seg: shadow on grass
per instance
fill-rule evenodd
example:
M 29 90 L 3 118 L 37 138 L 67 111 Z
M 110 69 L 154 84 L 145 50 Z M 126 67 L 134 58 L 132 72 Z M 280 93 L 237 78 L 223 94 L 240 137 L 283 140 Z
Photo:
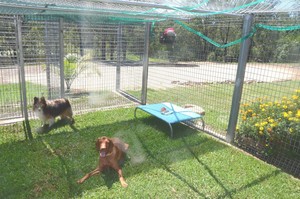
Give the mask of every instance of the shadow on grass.
M 75 125 L 74 124 L 70 124 L 70 121 L 63 119 L 59 119 L 61 120 L 57 120 L 53 125 L 49 127 L 49 125 L 45 125 L 41 127 L 40 126 L 37 130 L 39 134 L 46 134 L 53 130 L 58 129 L 65 126 L 69 125 L 72 129 L 75 132 L 79 130 L 75 127 Z
M 195 153 L 186 141 L 187 140 L 183 139 L 183 144 L 184 142 L 185 146 L 190 152 L 194 157 L 205 169 L 209 174 L 215 181 L 221 188 L 222 186 L 222 188 L 226 194 L 227 197 L 232 198 L 232 195 L 231 194 L 221 181 L 220 181 L 214 173 L 209 167 L 209 166 L 204 163 L 204 162 L 199 159 L 197 154 L 195 154 Z
M 228 197 L 232 198 L 232 194 L 233 196 L 234 194 L 242 191 L 246 189 L 250 188 L 259 184 L 272 177 L 276 176 L 282 172 L 280 170 L 276 170 L 274 171 L 273 171 L 266 175 L 262 176 L 259 178 L 245 185 L 240 187 L 241 188 L 231 190 L 227 190 L 224 195 L 219 196 L 218 198 L 224 198 Z
M 68 128 L 63 128 L 65 124 L 56 123 L 49 133 L 38 136 L 32 141 L 27 141 L 7 143 L 0 145 L 0 151 L 5 154 L 0 156 L 0 160 L 3 164 L 0 170 L 0 197 L 5 196 L 13 198 L 24 197 L 30 198 L 47 197 L 48 191 L 55 193 L 64 193 L 63 197 L 69 198 L 82 195 L 83 192 L 103 186 L 106 186 L 109 190 L 115 183 L 119 183 L 119 179 L 117 173 L 112 170 L 107 170 L 103 174 L 93 177 L 83 184 L 79 185 L 75 182 L 81 177 L 95 168 L 98 163 L 98 154 L 95 148 L 95 139 L 104 135 L 111 137 L 119 137 L 130 145 L 128 154 L 129 158 L 125 162 L 123 169 L 123 173 L 125 178 L 155 169 L 160 168 L 165 170 L 181 181 L 194 192 L 201 197 L 205 197 L 205 193 L 200 192 L 186 177 L 171 169 L 169 165 L 175 162 L 190 159 L 196 159 L 205 169 L 214 180 L 225 192 L 224 197 L 231 197 L 232 193 L 239 191 L 239 189 L 229 191 L 214 173 L 212 169 L 198 158 L 200 155 L 229 147 L 216 142 L 207 136 L 201 136 L 201 133 L 182 124 L 174 125 L 174 140 L 169 137 L 169 130 L 167 124 L 152 117 L 148 117 L 135 120 L 130 120 L 105 124 L 101 124 L 93 123 L 93 125 L 87 126 L 83 124 L 71 127 L 72 131 Z M 263 176 L 252 183 L 257 183 L 268 178 L 270 176 Z M 187 151 L 181 156 L 177 156 L 184 148 Z M 243 189 L 252 186 L 251 184 L 240 187 Z M 60 131 L 51 133 L 56 129 Z M 176 160 L 172 157 L 176 154 Z M 14 171 L 13 175 L 10 174 Z
M 173 170 L 165 163 L 159 159 L 158 160 L 157 155 L 152 153 L 141 138 L 138 135 L 137 137 L 142 145 L 144 149 L 148 155 L 152 159 L 149 161 L 153 161 L 165 170 L 178 179 L 188 186 L 188 187 L 200 196 L 204 198 L 206 198 L 205 194 L 200 192 L 199 190 L 190 183 L 188 181 L 184 176 L 182 176 L 175 171 L 171 171 Z

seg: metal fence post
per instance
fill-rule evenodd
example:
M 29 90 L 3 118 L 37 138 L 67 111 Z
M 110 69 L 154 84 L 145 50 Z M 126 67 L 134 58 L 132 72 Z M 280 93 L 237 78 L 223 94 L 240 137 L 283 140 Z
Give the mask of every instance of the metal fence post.
M 59 48 L 60 54 L 59 60 L 60 68 L 60 96 L 61 98 L 65 97 L 65 93 L 64 80 L 64 43 L 63 26 L 63 18 L 60 18 L 59 21 Z
M 120 68 L 121 70 L 121 61 L 122 45 L 122 25 L 120 24 L 118 25 L 117 38 L 117 60 L 116 77 L 116 90 L 119 91 L 120 89 L 120 84 L 121 72 Z
M 250 38 L 247 38 L 241 43 L 239 57 L 238 62 L 238 66 L 235 83 L 234 91 L 232 99 L 231 109 L 228 127 L 226 137 L 226 141 L 230 143 L 233 142 L 235 136 L 235 132 L 238 119 L 238 115 L 239 111 L 241 98 L 245 73 L 246 65 L 249 53 L 250 45 Z M 253 18 L 254 18 L 252 14 L 248 14 L 244 16 L 243 23 L 243 31 L 242 35 L 243 37 L 249 34 L 251 30 L 252 26 Z
M 27 94 L 26 87 L 24 59 L 23 49 L 22 42 L 22 18 L 19 16 L 18 15 L 16 21 L 17 31 L 17 52 L 19 68 L 19 75 L 21 82 L 21 88 L 22 106 L 22 110 L 24 118 L 24 120 L 23 124 L 26 138 L 32 139 L 33 138 L 29 122 L 28 112 L 27 101 Z
M 47 92 L 48 98 L 48 99 L 52 99 L 51 84 L 51 73 L 50 75 L 51 69 L 50 70 L 51 65 L 51 57 L 50 43 L 52 43 L 48 40 L 51 38 L 47 35 L 49 35 L 49 23 L 51 22 L 45 21 L 45 35 L 44 40 L 45 44 L 46 62 L 46 76 L 47 86 L 48 94 Z
M 141 102 L 142 104 L 146 104 L 147 102 L 147 90 L 148 76 L 148 72 L 149 54 L 149 47 L 150 37 L 151 23 L 147 22 L 145 28 L 145 32 L 144 49 L 143 64 L 143 68 L 142 85 Z

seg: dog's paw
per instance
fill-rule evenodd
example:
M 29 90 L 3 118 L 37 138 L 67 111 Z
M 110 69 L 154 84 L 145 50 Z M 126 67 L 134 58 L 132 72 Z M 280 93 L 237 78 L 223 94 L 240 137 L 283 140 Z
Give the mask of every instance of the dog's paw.
M 75 124 L 75 120 L 73 118 L 69 121 L 69 125 L 71 125 L 71 126 Z
M 123 177 L 120 178 L 120 182 L 122 186 L 122 187 L 126 188 L 128 185 Z
M 49 131 L 49 126 L 47 125 L 43 125 L 42 127 L 38 127 L 36 130 L 37 133 L 39 134 L 48 133 Z
M 79 184 L 82 184 L 84 182 L 82 181 L 84 180 L 81 179 L 77 180 L 78 185 Z
M 124 188 L 128 187 L 128 184 L 126 182 L 122 182 L 121 184 L 123 188 L 124 186 Z

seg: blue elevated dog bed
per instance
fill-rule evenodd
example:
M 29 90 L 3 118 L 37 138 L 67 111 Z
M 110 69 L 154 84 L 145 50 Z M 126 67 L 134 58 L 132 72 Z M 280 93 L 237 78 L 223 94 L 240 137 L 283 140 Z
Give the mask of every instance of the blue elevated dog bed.
M 168 102 L 163 103 L 151 104 L 145 105 L 141 105 L 136 107 L 134 113 L 135 119 L 136 117 L 136 111 L 139 109 L 144 111 L 164 121 L 169 125 L 170 129 L 171 137 L 173 137 L 173 133 L 172 124 L 180 122 L 183 122 L 197 119 L 201 119 L 202 121 L 202 126 L 204 130 L 204 125 L 203 115 L 201 115 L 192 111 L 178 106 Z

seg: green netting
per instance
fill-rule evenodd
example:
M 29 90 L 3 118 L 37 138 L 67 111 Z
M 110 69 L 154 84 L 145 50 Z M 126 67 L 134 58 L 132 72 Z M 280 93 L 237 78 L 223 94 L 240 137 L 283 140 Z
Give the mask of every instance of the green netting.
M 208 37 L 202 33 L 195 30 L 182 21 L 189 19 L 203 17 L 210 17 L 213 15 L 230 15 L 255 13 L 260 14 L 274 12 L 278 11 L 287 13 L 296 12 L 296 15 L 299 16 L 300 8 L 300 3 L 295 0 L 287 1 L 265 0 L 252 0 L 238 1 L 234 0 L 220 1 L 211 0 L 193 1 L 169 1 L 164 2 L 156 0 L 133 1 L 129 0 L 103 1 L 88 0 L 84 1 L 76 0 L 53 0 L 49 1 L 43 0 L 2 0 L 0 3 L 0 14 L 14 14 L 25 15 L 24 20 L 39 20 L 33 16 L 42 16 L 40 15 L 62 17 L 67 21 L 81 22 L 84 20 L 90 23 L 140 23 L 151 22 L 153 31 L 154 23 L 171 19 L 188 31 L 197 35 L 218 48 L 226 48 L 237 44 L 254 35 L 258 28 L 262 28 L 272 31 L 288 31 L 299 30 L 300 25 L 288 26 L 272 26 L 265 24 L 255 24 L 251 32 L 245 36 L 225 44 L 221 44 Z
M 252 29 L 252 30 L 249 34 L 238 39 L 234 41 L 230 42 L 226 44 L 220 44 L 217 42 L 206 36 L 202 33 L 190 27 L 184 23 L 177 20 L 174 22 L 181 26 L 188 31 L 193 33 L 197 35 L 208 42 L 215 46 L 219 48 L 226 48 L 237 44 L 242 42 L 248 38 L 253 36 L 256 32 L 258 28 L 261 28 L 273 31 L 287 31 L 300 30 L 300 25 L 279 27 L 277 26 L 272 26 L 261 24 L 255 24 Z
M 272 26 L 261 24 L 256 24 L 255 27 L 260 28 L 261 28 L 273 31 L 289 31 L 298 30 L 300 29 L 300 25 L 290 26 L 279 26 L 281 27 L 276 26 Z
M 149 0 L 137 1 L 127 0 L 119 0 L 111 1 L 107 0 L 103 1 L 93 0 L 53 0 L 49 1 L 45 0 L 2 0 L 0 3 L 0 14 L 41 14 L 41 13 L 50 15 L 55 14 L 60 15 L 71 14 L 100 16 L 99 15 L 118 17 L 122 20 L 123 16 L 128 20 L 132 20 L 159 21 L 169 19 L 189 19 L 197 17 L 204 17 L 214 15 L 240 15 L 252 13 L 262 14 L 265 13 L 275 13 L 279 12 L 283 13 L 300 12 L 300 3 L 296 0 L 283 1 L 271 0 L 246 0 L 242 1 L 230 0 L 226 0 L 222 1 L 218 0 L 211 0 L 193 1 L 185 0 L 171 1 Z

